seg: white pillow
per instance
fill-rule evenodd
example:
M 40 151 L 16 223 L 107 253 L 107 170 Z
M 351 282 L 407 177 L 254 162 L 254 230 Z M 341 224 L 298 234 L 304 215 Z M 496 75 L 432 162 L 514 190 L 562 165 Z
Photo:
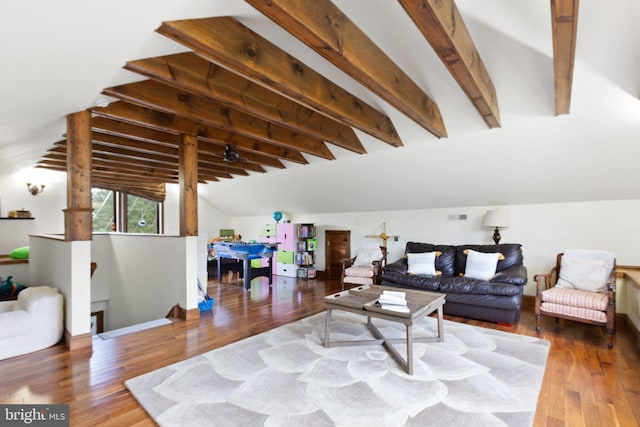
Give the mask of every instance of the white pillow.
M 358 266 L 362 267 L 366 266 L 369 267 L 373 267 L 372 261 L 381 260 L 383 256 L 381 249 L 378 247 L 373 248 L 361 248 L 358 252 L 354 261 L 353 266 Z
M 485 253 L 469 250 L 468 252 L 464 276 L 467 277 L 483 280 L 490 280 L 495 274 L 498 261 L 501 255 L 500 253 Z
M 409 274 L 413 274 L 436 275 L 435 264 L 436 252 L 428 252 L 424 253 L 407 253 L 408 271 Z
M 569 289 L 577 289 L 595 292 L 605 292 L 606 284 L 610 274 L 610 264 L 603 260 L 585 259 L 572 257 L 564 255 L 561 261 L 560 276 L 556 286 Z

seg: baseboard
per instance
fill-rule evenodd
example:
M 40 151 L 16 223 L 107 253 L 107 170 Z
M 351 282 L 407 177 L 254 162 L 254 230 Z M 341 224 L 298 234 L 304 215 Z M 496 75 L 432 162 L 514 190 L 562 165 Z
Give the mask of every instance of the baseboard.
M 200 312 L 198 308 L 187 310 L 183 308 L 178 304 L 176 304 L 165 317 L 170 318 L 184 320 L 192 320 L 200 318 Z
M 92 334 L 90 333 L 83 334 L 72 336 L 69 331 L 65 329 L 64 334 L 64 339 L 66 347 L 70 351 L 85 349 L 92 349 Z

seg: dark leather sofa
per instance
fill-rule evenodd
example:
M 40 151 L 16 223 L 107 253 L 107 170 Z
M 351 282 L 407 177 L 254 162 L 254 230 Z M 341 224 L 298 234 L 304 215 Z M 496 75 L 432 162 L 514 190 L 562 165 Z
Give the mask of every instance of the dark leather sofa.
M 414 242 L 407 242 L 404 254 L 438 251 L 442 253 L 436 258 L 435 267 L 442 275 L 418 275 L 408 274 L 408 265 L 406 256 L 383 267 L 381 285 L 445 293 L 447 298 L 443 311 L 447 314 L 492 322 L 499 322 L 514 324 L 519 321 L 522 304 L 523 289 L 527 282 L 527 271 L 523 263 L 523 254 L 520 244 L 479 245 L 469 244 L 456 246 Z M 488 253 L 500 252 L 505 258 L 498 261 L 495 275 L 488 281 L 461 276 L 465 272 L 467 255 L 463 252 L 467 249 Z

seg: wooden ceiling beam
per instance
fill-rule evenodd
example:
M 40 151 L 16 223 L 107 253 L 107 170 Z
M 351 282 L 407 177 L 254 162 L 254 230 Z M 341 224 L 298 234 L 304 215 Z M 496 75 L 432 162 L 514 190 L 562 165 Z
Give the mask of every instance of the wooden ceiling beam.
M 460 14 L 453 0 L 398 0 L 417 27 L 421 31 L 487 124 L 491 128 L 500 127 L 500 118 L 496 94 L 494 86 Z
M 92 165 L 92 175 L 101 176 L 112 174 L 126 175 L 132 177 L 136 177 L 141 180 L 152 180 L 160 182 L 175 182 L 177 179 L 177 174 L 172 173 L 152 172 L 140 169 L 134 170 L 123 168 L 115 168 L 111 165 L 106 166 L 98 165 Z M 40 165 L 46 165 L 57 170 L 66 171 L 66 161 L 46 158 L 41 161 Z
M 116 136 L 96 131 L 92 131 L 92 141 L 110 145 L 117 147 L 124 147 L 133 149 L 142 153 L 155 153 L 166 154 L 177 157 L 178 155 L 178 150 L 176 146 L 160 144 L 133 139 L 121 136 Z
M 365 153 L 365 149 L 351 128 L 252 82 L 245 78 L 208 61 L 192 52 L 186 52 L 172 55 L 150 58 L 127 62 L 124 68 L 176 88 L 213 99 L 229 107 L 330 143 L 360 154 Z
M 173 178 L 178 176 L 178 169 L 176 163 L 166 164 L 158 162 L 146 162 L 140 159 L 135 159 L 124 157 L 94 153 L 92 157 L 92 171 L 126 171 L 129 173 L 140 172 L 142 177 L 154 176 L 156 177 Z M 208 179 L 212 176 L 218 178 L 233 178 L 233 175 L 247 176 L 249 175 L 245 170 L 227 168 L 218 165 L 205 162 L 199 162 L 198 167 L 198 171 L 200 179 Z M 55 165 L 62 166 L 66 165 L 66 153 L 50 152 L 43 157 L 43 160 Z
M 290 98 L 334 119 L 354 127 L 396 147 L 403 145 L 390 119 L 367 103 L 348 92 L 300 61 L 230 17 L 209 18 L 163 22 L 156 31 L 186 46 L 207 59 L 272 90 Z
M 202 139 L 223 144 L 232 144 L 237 147 L 273 157 L 280 158 L 297 163 L 304 164 L 308 163 L 299 151 L 291 146 L 280 146 L 233 133 L 169 114 L 123 101 L 116 101 L 105 107 L 95 107 L 91 109 L 93 114 L 101 117 L 105 117 L 139 126 L 180 134 L 186 134 L 195 135 Z
M 315 0 L 311 2 L 301 2 L 297 0 L 244 0 L 277 24 L 299 39 L 354 79 L 362 84 L 434 135 L 439 138 L 448 136 L 437 104 L 360 29 L 337 7 L 329 0 Z
M 579 0 L 550 0 L 551 13 L 553 48 L 554 77 L 555 97 L 555 107 L 556 115 L 569 114 L 570 110 L 572 86 L 574 64 L 577 32 Z
M 169 144 L 177 147 L 181 136 L 177 133 L 168 132 L 167 130 L 160 130 L 141 126 L 106 117 L 94 116 L 91 120 L 91 124 L 92 130 L 106 134 L 110 134 L 116 136 L 126 137 L 132 139 L 160 144 Z
M 309 137 L 278 125 L 230 108 L 208 98 L 188 92 L 178 90 L 170 86 L 151 80 L 147 80 L 104 89 L 104 94 L 126 100 L 132 103 L 184 117 L 193 120 L 266 142 L 278 143 L 296 147 L 300 151 L 330 160 L 335 158 L 324 142 L 319 139 Z
M 240 149 L 244 152 L 252 152 L 260 155 L 289 161 L 301 164 L 309 164 L 305 158 L 299 151 L 278 145 L 267 143 L 240 135 L 230 133 L 226 131 L 209 127 L 198 135 L 199 140 L 223 145 L 230 144 Z

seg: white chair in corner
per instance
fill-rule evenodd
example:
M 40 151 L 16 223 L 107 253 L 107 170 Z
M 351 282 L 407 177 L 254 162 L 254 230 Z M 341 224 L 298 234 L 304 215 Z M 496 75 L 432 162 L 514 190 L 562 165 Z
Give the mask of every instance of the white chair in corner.
M 45 286 L 27 287 L 18 294 L 17 300 L 0 302 L 0 360 L 28 353 L 54 345 L 61 340 L 63 332 L 63 297 L 56 289 Z
M 382 271 L 382 267 L 386 264 L 386 248 L 382 246 L 378 247 L 364 247 L 360 249 L 355 257 L 342 259 L 340 261 L 342 266 L 341 281 L 343 291 L 346 283 L 358 286 L 375 284 L 379 283 L 379 278 Z

